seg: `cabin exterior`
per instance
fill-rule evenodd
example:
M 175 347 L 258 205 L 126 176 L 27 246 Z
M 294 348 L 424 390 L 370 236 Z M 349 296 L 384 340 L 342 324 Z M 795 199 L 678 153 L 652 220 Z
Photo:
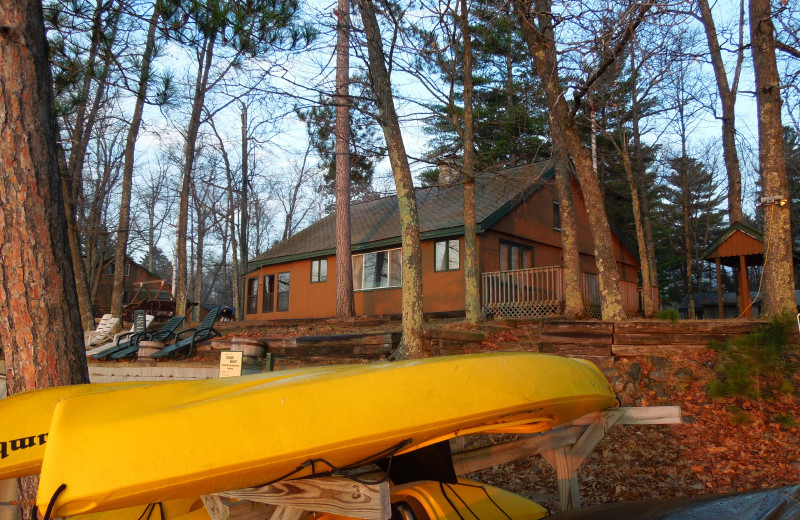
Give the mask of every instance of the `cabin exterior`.
M 476 177 L 476 199 L 477 241 L 483 312 L 510 317 L 540 316 L 558 314 L 563 310 L 563 277 L 559 209 L 552 162 L 544 161 Z M 335 218 L 333 213 L 250 261 L 251 271 L 245 275 L 245 319 L 282 319 L 323 318 L 335 316 L 336 297 Z M 424 313 L 464 311 L 464 260 L 463 187 L 458 183 L 452 185 L 418 188 L 416 194 L 420 222 Z M 400 222 L 396 196 L 351 205 L 352 255 L 356 313 L 360 315 L 391 315 L 401 313 Z M 584 287 L 584 299 L 588 310 L 599 312 L 599 296 L 591 235 L 585 204 L 577 182 L 572 182 Z M 639 262 L 633 251 L 621 237 L 614 234 L 614 245 L 627 311 L 635 314 L 640 310 L 637 282 Z
M 110 312 L 114 278 L 116 267 L 115 262 L 112 257 L 103 263 L 97 286 L 97 290 L 94 299 L 94 315 L 98 317 Z M 123 284 L 124 289 L 123 298 L 123 305 L 130 303 L 143 282 L 153 282 L 160 281 L 159 277 L 126 255 L 124 267 L 125 273 Z M 169 285 L 166 285 L 166 290 L 169 291 Z

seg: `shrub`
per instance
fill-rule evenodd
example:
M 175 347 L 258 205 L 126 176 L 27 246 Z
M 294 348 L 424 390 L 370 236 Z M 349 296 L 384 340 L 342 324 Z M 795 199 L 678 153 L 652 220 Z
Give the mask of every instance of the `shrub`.
M 716 378 L 709 384 L 708 394 L 713 397 L 741 397 L 758 399 L 777 394 L 792 393 L 795 389 L 791 381 L 797 367 L 798 350 L 796 345 L 789 343 L 790 332 L 796 327 L 795 316 L 787 314 L 777 317 L 762 325 L 742 339 L 724 344 L 713 344 L 708 347 L 720 351 L 720 358 L 717 368 Z
M 660 320 L 673 322 L 678 322 L 680 317 L 679 312 L 675 309 L 665 309 L 658 312 L 657 316 Z

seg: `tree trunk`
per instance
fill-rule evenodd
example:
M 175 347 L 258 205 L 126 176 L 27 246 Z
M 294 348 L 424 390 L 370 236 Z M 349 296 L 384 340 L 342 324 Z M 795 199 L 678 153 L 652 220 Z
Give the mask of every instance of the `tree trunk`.
M 188 206 L 193 166 L 196 149 L 196 142 L 201 122 L 201 117 L 209 74 L 213 58 L 213 54 L 216 32 L 212 31 L 205 39 L 198 63 L 198 69 L 192 111 L 187 130 L 179 205 L 176 247 L 176 277 L 174 278 L 176 306 L 176 315 L 185 315 L 186 311 L 188 289 L 187 284 L 187 276 L 188 272 L 186 246 L 188 219 Z
M 742 188 L 740 167 L 735 142 L 735 105 L 739 73 L 743 59 L 744 47 L 740 37 L 737 65 L 732 89 L 729 85 L 714 22 L 708 0 L 698 0 L 701 18 L 707 39 L 714 72 L 722 104 L 722 136 L 723 152 L 728 178 L 729 193 L 728 197 L 729 217 L 730 223 L 742 222 Z M 743 24 L 743 6 L 739 24 Z
M 565 288 L 565 302 L 564 315 L 571 318 L 582 318 L 585 314 L 582 298 L 580 275 L 581 276 L 579 251 L 577 243 L 577 230 L 572 193 L 572 181 L 565 156 L 561 149 L 561 143 L 554 143 L 553 156 L 556 175 L 556 185 L 559 198 L 559 209 L 561 229 L 562 247 Z
M 463 133 L 464 151 L 464 193 L 463 206 L 465 235 L 464 240 L 465 313 L 466 322 L 476 324 L 480 321 L 481 313 L 479 295 L 477 245 L 477 231 L 475 201 L 474 139 L 473 92 L 473 79 L 472 75 L 473 61 L 468 6 L 466 0 L 461 0 L 460 27 L 462 33 L 464 58 L 463 80 L 464 84 L 464 129 Z
M 6 0 L 0 7 L 0 161 L 3 166 L 4 180 L 0 186 L 0 242 L 3 246 L 3 259 L 0 279 L 0 334 L 7 373 L 8 394 L 60 385 L 85 383 L 89 381 L 74 277 L 66 235 L 67 230 L 56 144 L 56 129 L 51 110 L 52 102 L 51 80 L 41 3 L 28 0 Z M 21 500 L 35 501 L 38 477 L 28 477 L 21 481 Z M 23 508 L 26 520 L 31 519 L 31 508 Z
M 111 314 L 116 317 L 121 317 L 124 300 L 125 265 L 127 261 L 127 244 L 129 236 L 131 195 L 135 157 L 135 148 L 146 98 L 152 60 L 154 56 L 156 27 L 161 8 L 160 1 L 156 1 L 149 25 L 146 43 L 142 58 L 140 76 L 133 115 L 126 139 L 122 180 L 122 191 L 120 204 L 115 255 L 115 273 L 113 283 L 111 303 Z
M 409 165 L 392 96 L 390 81 L 386 66 L 379 27 L 372 0 L 357 0 L 362 17 L 369 55 L 369 73 L 379 111 L 380 122 L 385 138 L 395 182 L 401 222 L 403 288 L 402 293 L 402 319 L 403 339 L 406 356 L 410 358 L 423 357 L 422 332 L 423 314 L 422 278 L 419 221 L 415 193 Z
M 591 153 L 583 144 L 577 130 L 575 119 L 567 105 L 559 84 L 557 60 L 550 0 L 536 0 L 536 13 L 532 13 L 530 0 L 513 0 L 522 31 L 547 97 L 553 122 L 552 130 L 558 141 L 563 142 L 573 159 L 584 196 L 587 208 L 591 208 L 588 214 L 592 234 L 602 302 L 602 319 L 610 321 L 618 321 L 625 318 L 619 283 L 619 274 L 613 248 L 613 241 L 600 185 L 592 165 Z M 540 31 L 534 23 L 534 16 L 538 17 L 539 24 L 544 30 Z
M 350 194 L 350 155 L 349 142 L 350 138 L 349 67 L 349 39 L 350 23 L 349 0 L 339 0 L 337 11 L 337 64 L 335 101 L 336 105 L 336 121 L 335 125 L 336 139 L 336 176 L 335 180 L 336 206 L 336 316 L 341 317 L 355 316 L 351 251 Z
M 790 220 L 790 206 L 784 150 L 784 144 L 781 114 L 780 80 L 776 64 L 774 30 L 769 0 L 750 0 L 750 18 L 752 53 L 755 73 L 759 137 L 759 158 L 763 191 L 763 196 L 776 196 L 787 202 L 769 204 L 764 207 L 764 229 L 765 251 L 763 313 L 767 317 L 797 312 L 794 290 Z
M 243 320 L 245 315 L 244 310 L 244 281 L 243 276 L 248 270 L 249 251 L 248 236 L 248 228 L 249 224 L 248 209 L 249 166 L 248 137 L 247 128 L 248 124 L 247 117 L 247 106 L 242 102 L 242 157 L 241 161 L 242 183 L 240 205 L 239 242 L 241 265 L 237 279 L 238 296 L 236 300 L 236 312 L 237 320 Z

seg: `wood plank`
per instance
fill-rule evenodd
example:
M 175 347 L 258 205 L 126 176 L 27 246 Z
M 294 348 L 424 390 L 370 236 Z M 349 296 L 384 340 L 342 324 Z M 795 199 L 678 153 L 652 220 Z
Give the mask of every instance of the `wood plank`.
M 366 344 L 356 345 L 300 345 L 288 347 L 282 346 L 268 347 L 267 351 L 274 354 L 277 358 L 296 359 L 305 359 L 311 357 L 328 357 L 335 358 L 358 357 L 365 357 L 379 359 L 391 352 L 391 343 L 370 345 Z
M 707 345 L 693 345 L 689 344 L 681 345 L 615 345 L 612 345 L 612 353 L 616 356 L 628 357 L 639 356 L 651 356 L 655 355 L 662 356 L 678 355 L 695 352 L 702 352 L 707 350 Z
M 366 485 L 341 477 L 321 477 L 312 479 L 286 480 L 265 486 L 221 493 L 219 496 L 265 503 L 311 511 L 325 512 L 370 520 L 387 520 L 390 516 L 390 505 L 389 484 L 385 482 L 374 485 Z
M 459 453 L 453 454 L 453 462 L 456 474 L 463 475 L 537 454 L 560 447 L 574 444 L 579 438 L 584 428 L 580 426 L 570 426 L 549 431 L 506 443 Z
M 590 413 L 572 422 L 571 425 L 587 425 L 592 424 L 598 414 L 605 414 L 618 411 L 623 413 L 617 420 L 615 424 L 622 425 L 651 424 L 679 424 L 682 422 L 681 417 L 681 410 L 679 406 L 651 406 L 649 407 L 620 407 L 614 410 Z
M 639 333 L 650 334 L 683 334 L 716 333 L 746 334 L 758 326 L 760 322 L 741 320 L 709 320 L 705 321 L 689 320 L 683 320 L 676 322 L 649 320 L 641 321 L 627 321 L 616 323 L 614 329 L 614 334 L 635 334 Z
M 278 506 L 274 512 L 269 518 L 269 520 L 299 520 L 306 515 L 306 511 L 302 509 L 293 507 L 285 506 Z
M 437 339 L 475 343 L 482 343 L 486 338 L 486 334 L 483 332 L 442 329 L 435 329 L 426 331 L 425 332 L 426 337 L 433 339 Z
M 583 333 L 590 334 L 612 334 L 614 331 L 614 323 L 610 322 L 590 321 L 592 322 L 574 321 L 546 321 L 542 323 L 541 334 Z
M 219 495 L 203 495 L 201 498 L 209 515 L 212 520 L 229 520 L 229 510 L 227 506 L 227 502 L 222 499 Z
M 576 471 L 586 458 L 597 446 L 612 427 L 625 415 L 625 411 L 621 410 L 609 410 L 597 415 L 591 424 L 572 448 L 572 457 L 573 469 Z
M 547 462 L 556 470 L 558 484 L 560 503 L 562 512 L 580 508 L 580 496 L 577 475 L 572 465 L 572 460 L 571 447 L 565 446 L 544 453 L 542 454 Z
M 644 333 L 630 334 L 614 334 L 614 344 L 649 345 L 690 344 L 701 344 L 708 345 L 711 341 L 724 342 L 741 337 L 741 334 L 731 333 L 716 332 L 714 333 L 686 333 L 664 334 L 653 333 L 653 334 Z
M 591 335 L 578 333 L 566 334 L 561 334 L 557 335 L 553 334 L 543 334 L 539 337 L 541 342 L 547 342 L 555 344 L 575 344 L 598 345 L 611 345 L 613 341 L 613 338 L 611 334 L 605 335 Z
M 335 335 L 295 337 L 295 342 L 298 347 L 302 345 L 325 346 L 356 345 L 370 345 L 388 343 L 392 343 L 392 337 L 391 333 L 382 333 L 378 334 L 345 334 Z
M 592 345 L 570 344 L 554 344 L 552 347 L 552 353 L 561 355 L 566 354 L 593 356 L 610 356 L 612 353 L 612 345 Z

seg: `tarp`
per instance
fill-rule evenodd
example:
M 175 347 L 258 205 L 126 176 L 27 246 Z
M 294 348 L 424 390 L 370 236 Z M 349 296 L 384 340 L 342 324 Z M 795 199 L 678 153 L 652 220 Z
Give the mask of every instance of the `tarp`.
M 726 519 L 749 520 L 800 520 L 800 484 L 777 489 L 757 490 L 734 494 L 653 500 L 640 502 L 625 502 L 602 504 L 557 514 L 550 518 L 556 520 L 616 520 L 620 519 L 633 520 L 722 520 Z

